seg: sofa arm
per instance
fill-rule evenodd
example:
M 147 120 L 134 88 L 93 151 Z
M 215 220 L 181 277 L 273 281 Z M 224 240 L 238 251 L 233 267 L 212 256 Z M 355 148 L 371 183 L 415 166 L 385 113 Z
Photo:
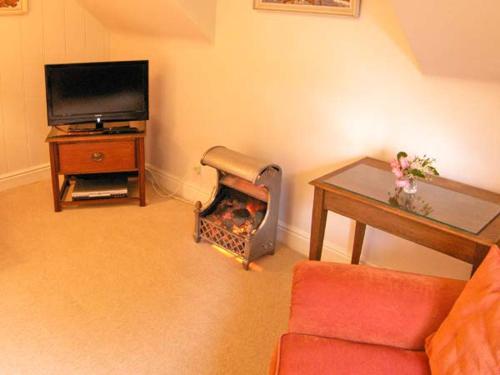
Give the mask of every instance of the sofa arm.
M 423 350 L 425 338 L 437 329 L 446 316 L 465 285 L 464 281 L 412 274 L 364 266 L 307 261 L 299 263 L 295 268 L 293 280 L 291 312 L 289 332 L 337 338 L 358 342 L 384 345 L 413 350 Z

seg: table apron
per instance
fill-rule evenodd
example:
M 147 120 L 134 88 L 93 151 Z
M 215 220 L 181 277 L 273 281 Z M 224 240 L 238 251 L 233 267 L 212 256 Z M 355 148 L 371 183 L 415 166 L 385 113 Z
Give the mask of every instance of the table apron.
M 355 220 L 370 226 L 438 251 L 469 263 L 474 263 L 476 260 L 476 242 L 457 236 L 453 234 L 411 219 L 364 203 L 356 200 L 350 199 L 345 196 L 326 191 L 324 202 L 324 208 L 328 210 Z

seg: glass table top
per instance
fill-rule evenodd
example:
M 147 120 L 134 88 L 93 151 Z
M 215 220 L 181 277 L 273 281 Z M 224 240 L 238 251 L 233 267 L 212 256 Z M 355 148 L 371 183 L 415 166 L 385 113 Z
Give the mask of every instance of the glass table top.
M 441 187 L 422 180 L 418 180 L 418 190 L 416 194 L 409 194 L 395 187 L 395 176 L 389 171 L 365 164 L 358 164 L 321 181 L 334 186 L 409 212 L 474 234 L 478 234 L 486 226 L 500 214 L 500 205 L 496 203 Z

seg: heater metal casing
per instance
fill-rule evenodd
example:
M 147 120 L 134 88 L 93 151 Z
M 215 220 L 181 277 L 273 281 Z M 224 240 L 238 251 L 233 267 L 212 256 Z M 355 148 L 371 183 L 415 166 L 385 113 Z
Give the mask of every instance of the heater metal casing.
M 216 146 L 209 149 L 201 159 L 201 164 L 215 168 L 217 172 L 217 184 L 210 201 L 203 207 L 201 202 L 196 202 L 195 217 L 195 227 L 194 238 L 197 243 L 202 239 L 221 247 L 240 258 L 244 269 L 248 270 L 249 263 L 265 255 L 271 255 L 275 252 L 281 188 L 282 170 L 278 165 L 266 163 L 257 159 L 229 149 L 223 146 Z M 232 189 L 263 202 L 268 206 L 261 224 L 249 234 L 238 234 L 207 219 L 208 215 L 217 207 L 227 189 Z

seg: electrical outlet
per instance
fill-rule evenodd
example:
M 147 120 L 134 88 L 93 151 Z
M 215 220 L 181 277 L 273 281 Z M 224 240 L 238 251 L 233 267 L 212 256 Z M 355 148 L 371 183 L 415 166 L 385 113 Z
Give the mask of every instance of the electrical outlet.
M 196 175 L 201 175 L 201 166 L 197 166 L 193 167 L 193 170 Z

